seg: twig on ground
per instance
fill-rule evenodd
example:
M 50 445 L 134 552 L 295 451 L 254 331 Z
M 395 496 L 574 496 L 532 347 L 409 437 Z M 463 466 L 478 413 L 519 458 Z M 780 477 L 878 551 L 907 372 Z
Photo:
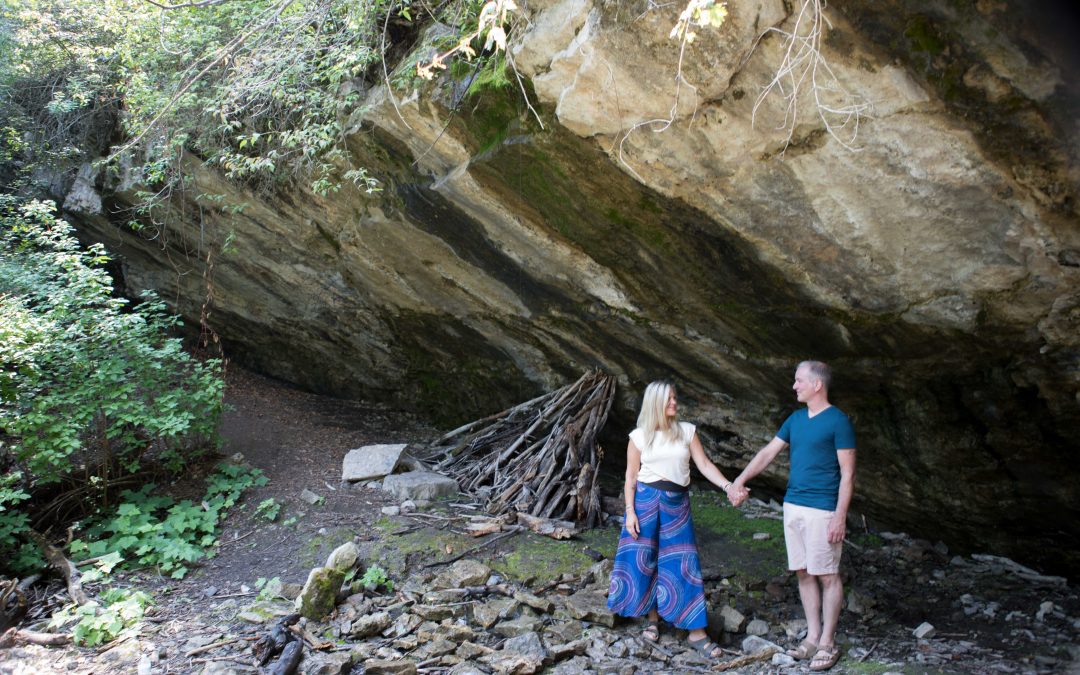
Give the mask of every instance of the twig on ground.
M 480 549 L 490 545 L 498 541 L 518 533 L 525 530 L 519 526 L 509 526 L 515 528 L 501 534 L 494 536 L 480 544 L 464 551 L 457 555 L 445 560 L 432 562 L 423 566 L 422 569 L 426 569 L 452 563 Z
M 190 657 L 210 651 L 219 647 L 238 642 L 241 638 L 233 638 L 229 639 L 223 640 L 199 647 L 186 652 L 185 657 Z

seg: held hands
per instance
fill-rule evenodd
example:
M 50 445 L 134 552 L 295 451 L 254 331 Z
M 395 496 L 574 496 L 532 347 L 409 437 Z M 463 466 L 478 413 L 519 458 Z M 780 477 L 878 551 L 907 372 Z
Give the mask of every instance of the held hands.
M 725 489 L 725 492 L 732 506 L 739 507 L 745 502 L 749 495 L 749 489 L 735 482 L 730 482 Z

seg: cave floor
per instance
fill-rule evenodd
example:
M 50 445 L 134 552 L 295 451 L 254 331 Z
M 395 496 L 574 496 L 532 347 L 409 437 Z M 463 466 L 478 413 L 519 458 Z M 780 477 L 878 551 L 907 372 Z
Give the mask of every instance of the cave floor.
M 341 487 L 341 463 L 348 449 L 379 443 L 424 443 L 440 433 L 421 419 L 374 402 L 360 403 L 317 396 L 230 366 L 222 430 L 224 455 L 239 454 L 269 477 L 269 484 L 252 490 L 225 523 L 218 552 L 180 582 L 145 573 L 127 575 L 125 582 L 150 589 L 156 603 L 139 636 L 97 649 L 27 647 L 0 652 L 0 673 L 128 673 L 141 661 L 146 672 L 215 672 L 216 651 L 189 658 L 193 638 L 219 639 L 266 630 L 237 619 L 237 613 L 255 601 L 260 578 L 303 584 L 309 570 L 345 540 L 358 542 L 368 562 L 380 564 L 400 588 L 425 562 L 458 554 L 482 541 L 456 533 L 450 523 L 467 503 L 437 502 L 425 513 L 390 517 L 381 510 L 398 502 L 375 487 Z M 840 627 L 845 656 L 831 673 L 1080 673 L 1080 600 L 1075 589 L 1021 578 L 1002 565 L 951 555 L 943 544 L 920 541 L 901 534 L 852 532 L 844 560 L 847 600 Z M 721 604 L 733 605 L 747 619 L 761 619 L 770 626 L 766 639 L 792 646 L 801 611 L 793 577 L 784 570 L 782 532 L 774 510 L 759 502 L 740 512 L 722 505 L 718 493 L 695 493 L 694 511 L 711 620 L 717 622 Z M 612 557 L 619 530 L 611 524 L 564 542 L 524 533 L 479 549 L 475 555 L 511 583 L 535 589 L 580 577 L 593 563 L 590 553 Z M 662 660 L 628 657 L 621 659 L 630 672 L 686 672 Z M 733 671 L 749 673 L 807 672 L 805 665 L 785 666 L 765 662 Z M 257 513 L 255 506 L 271 498 L 281 509 L 273 523 Z M 725 648 L 738 651 L 745 634 L 714 631 Z M 613 631 L 631 638 L 640 630 L 635 622 L 617 619 Z M 683 635 L 666 628 L 667 650 L 681 648 Z M 925 621 L 935 628 L 929 639 L 917 639 L 912 632 Z M 176 492 L 194 491 L 201 472 L 192 472 L 189 483 L 172 486 Z

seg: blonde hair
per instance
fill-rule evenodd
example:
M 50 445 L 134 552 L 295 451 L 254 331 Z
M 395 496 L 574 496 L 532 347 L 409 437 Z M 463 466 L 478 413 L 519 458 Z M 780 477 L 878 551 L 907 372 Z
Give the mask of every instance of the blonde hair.
M 682 429 L 676 416 L 668 417 L 665 412 L 668 399 L 675 388 L 672 383 L 665 381 L 654 381 L 647 386 L 644 395 L 641 409 L 636 425 L 644 431 L 645 447 L 639 449 L 644 454 L 651 446 L 658 433 L 671 441 L 680 441 L 682 436 Z

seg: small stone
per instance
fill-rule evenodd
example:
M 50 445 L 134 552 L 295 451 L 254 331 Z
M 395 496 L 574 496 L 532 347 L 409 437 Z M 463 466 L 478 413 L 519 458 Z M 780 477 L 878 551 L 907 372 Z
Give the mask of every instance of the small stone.
M 547 652 L 542 643 L 539 634 L 535 632 L 529 632 L 506 640 L 502 647 L 503 651 L 517 653 L 534 659 L 541 662 L 547 657 Z
M 488 647 L 476 644 L 470 641 L 467 641 L 460 644 L 455 653 L 462 658 L 468 660 L 472 660 L 491 653 L 495 651 Z
M 913 635 L 918 639 L 927 639 L 932 638 L 936 631 L 935 627 L 931 624 L 927 622 L 923 622 L 913 631 Z
M 784 630 L 788 638 L 801 640 L 807 633 L 807 624 L 805 619 L 793 619 L 783 624 Z
M 763 541 L 771 539 L 770 533 L 764 532 L 757 532 L 752 535 L 752 539 L 756 541 Z
M 481 585 L 491 574 L 491 569 L 478 561 L 471 559 L 464 559 L 456 562 L 437 576 L 432 583 L 432 587 L 436 589 L 453 589 Z
M 352 670 L 352 658 L 350 654 L 341 652 L 325 654 L 317 651 L 308 651 L 304 656 L 299 671 L 301 675 L 348 675 Z
M 354 567 L 359 557 L 359 550 L 354 542 L 349 541 L 338 547 L 331 553 L 326 562 L 325 567 L 329 569 L 333 569 L 344 573 Z
M 731 633 L 738 633 L 742 631 L 746 623 L 746 618 L 742 613 L 729 605 L 724 605 L 720 610 L 720 614 L 724 622 L 724 631 Z
M 381 511 L 383 515 L 392 516 L 398 516 L 400 513 L 400 507 L 395 505 L 396 506 L 390 506 L 382 507 Z
M 748 623 L 745 629 L 746 634 L 752 636 L 760 636 L 767 635 L 770 629 L 769 624 L 763 620 L 759 619 L 754 619 Z
M 217 586 L 208 586 L 203 590 L 203 595 L 208 598 L 212 597 L 217 594 L 218 590 Z
M 542 627 L 542 621 L 532 617 L 523 616 L 508 621 L 504 621 L 497 624 L 492 628 L 492 632 L 504 637 L 510 638 L 520 636 L 532 632 L 538 632 Z
M 427 621 L 441 621 L 453 617 L 453 612 L 451 607 L 443 605 L 414 605 L 411 609 L 412 612 Z
M 544 613 L 551 613 L 554 608 L 554 603 L 550 600 L 522 591 L 520 591 L 514 594 L 513 598 L 524 605 L 526 605 Z
M 772 665 L 780 667 L 789 667 L 796 664 L 796 660 L 792 657 L 783 652 L 773 653 L 771 661 Z
M 152 663 L 150 658 L 147 654 L 140 657 L 137 667 L 137 675 L 150 675 L 152 668 Z
M 310 490 L 305 488 L 300 495 L 301 500 L 310 505 L 317 505 L 324 499 Z
M 1040 622 L 1044 621 L 1047 614 L 1053 612 L 1054 607 L 1054 603 L 1050 601 L 1045 601 L 1040 604 L 1040 607 L 1035 616 L 1036 620 Z
M 583 632 L 583 624 L 579 621 L 573 620 L 571 621 L 559 622 L 545 627 L 544 634 L 549 643 L 567 643 L 579 640 L 582 636 Z
M 741 649 L 744 654 L 751 655 L 755 655 L 762 654 L 767 651 L 783 653 L 784 650 L 778 645 L 770 641 L 764 639 L 756 635 L 752 635 L 745 638 L 741 644 Z
M 415 662 L 407 659 L 384 660 L 380 659 L 369 659 L 363 663 L 365 675 L 415 675 L 417 671 Z
M 566 598 L 565 602 L 566 610 L 573 618 L 600 624 L 610 627 L 614 626 L 614 616 L 607 607 L 606 594 L 600 591 L 588 590 L 582 590 Z
M 352 623 L 349 633 L 353 636 L 359 638 L 369 637 L 380 633 L 387 628 L 391 624 L 392 620 L 388 612 L 383 611 L 363 616 Z
M 246 594 L 251 592 L 251 588 L 247 585 L 245 584 L 241 584 L 240 588 L 240 592 Z

